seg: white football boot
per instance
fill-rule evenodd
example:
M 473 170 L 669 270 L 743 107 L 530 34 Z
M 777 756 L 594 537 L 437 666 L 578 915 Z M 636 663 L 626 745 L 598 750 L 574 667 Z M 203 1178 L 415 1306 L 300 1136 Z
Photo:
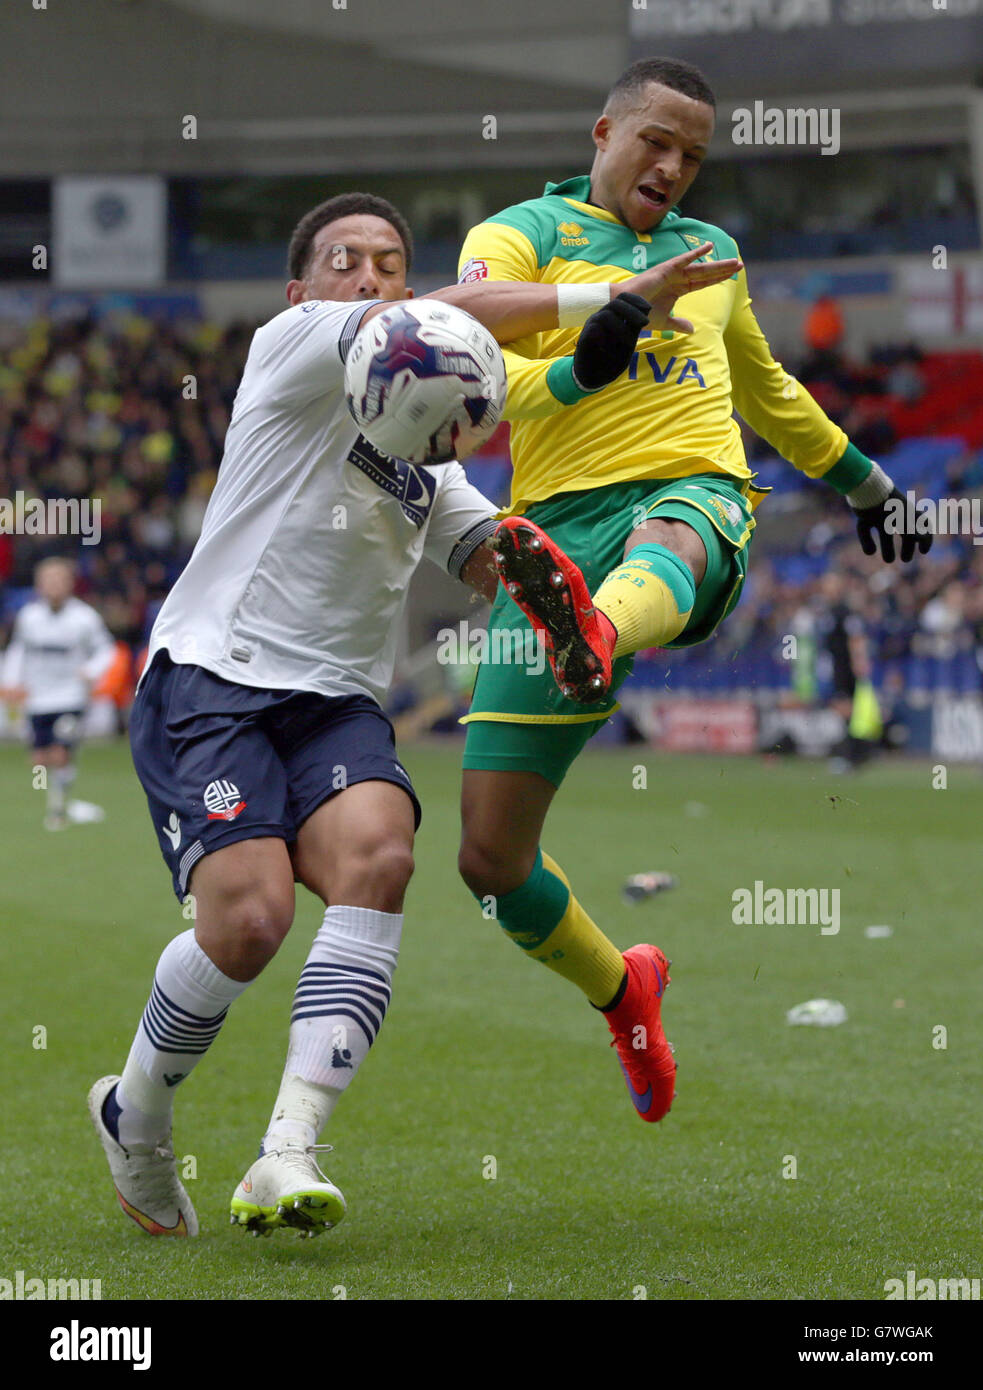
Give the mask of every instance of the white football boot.
M 193 1236 L 198 1234 L 198 1221 L 192 1204 L 177 1175 L 175 1157 L 170 1147 L 170 1136 L 152 1150 L 127 1150 L 113 1138 L 103 1119 L 102 1108 L 109 1093 L 120 1080 L 120 1076 L 105 1076 L 95 1083 L 88 1095 L 89 1113 L 108 1160 L 117 1196 L 123 1211 L 147 1233 L 157 1236 Z
M 266 1235 L 280 1227 L 296 1228 L 302 1236 L 312 1237 L 337 1225 L 346 1213 L 346 1202 L 340 1190 L 325 1177 L 314 1157 L 315 1153 L 330 1152 L 333 1145 L 316 1144 L 307 1147 L 287 1146 L 264 1153 L 254 1162 L 238 1186 L 231 1200 L 231 1224 L 244 1227 L 255 1235 Z

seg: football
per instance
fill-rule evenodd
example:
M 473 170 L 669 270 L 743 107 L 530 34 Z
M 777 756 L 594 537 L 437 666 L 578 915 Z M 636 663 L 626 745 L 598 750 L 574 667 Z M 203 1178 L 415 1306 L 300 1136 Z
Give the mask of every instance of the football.
M 436 299 L 397 304 L 370 319 L 358 332 L 348 354 L 345 371 L 345 393 L 350 412 L 365 438 L 381 452 L 415 463 L 433 463 L 465 458 L 490 437 L 501 420 L 506 394 L 506 377 L 503 356 L 492 334 L 467 312 Z

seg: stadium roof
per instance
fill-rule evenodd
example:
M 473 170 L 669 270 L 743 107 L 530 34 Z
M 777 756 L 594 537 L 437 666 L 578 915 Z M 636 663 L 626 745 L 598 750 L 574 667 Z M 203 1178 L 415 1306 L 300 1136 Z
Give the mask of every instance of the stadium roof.
M 467 167 L 476 160 L 501 166 L 523 161 L 539 121 L 542 159 L 568 147 L 574 131 L 587 149 L 590 118 L 623 62 L 628 42 L 619 8 L 586 0 L 562 0 L 563 27 L 529 20 L 530 0 L 497 0 L 493 7 L 460 0 L 383 0 L 338 11 L 326 0 L 87 0 L 84 7 L 53 6 L 43 13 L 21 5 L 4 15 L 10 61 L 0 93 L 0 174 L 17 176 L 97 169 L 102 172 L 149 169 L 173 173 L 277 173 L 380 168 Z M 496 141 L 481 134 L 486 114 L 500 122 Z M 197 119 L 197 139 L 181 138 L 186 114 Z M 551 0 L 539 12 L 556 14 Z
M 593 95 L 606 89 L 624 57 L 627 41 L 627 20 L 623 6 L 589 0 L 499 0 L 490 5 L 477 0 L 378 0 L 372 5 L 353 0 L 344 8 L 334 8 L 334 0 L 195 0 L 171 0 L 176 7 L 228 23 L 244 23 L 256 29 L 311 37 L 331 43 L 367 45 L 377 56 L 401 63 L 435 64 L 463 74 L 489 73 L 552 87 L 560 83 Z
M 630 4 L 590 0 L 346 0 L 255 0 L 86 0 L 85 5 L 9 6 L 5 9 L 5 80 L 0 86 L 0 176 L 19 177 L 71 172 L 162 172 L 172 174 L 280 174 L 568 165 L 591 154 L 589 127 L 607 88 L 628 59 Z M 915 93 L 908 86 L 840 93 L 835 102 L 856 117 L 844 123 L 843 148 L 935 144 L 966 139 L 970 92 L 964 75 Z M 740 61 L 715 61 L 708 75 L 725 92 L 740 81 Z M 727 158 L 741 155 L 727 136 L 725 103 L 714 152 Z M 197 119 L 196 139 L 185 135 L 186 116 Z M 487 116 L 496 118 L 495 138 L 488 138 Z

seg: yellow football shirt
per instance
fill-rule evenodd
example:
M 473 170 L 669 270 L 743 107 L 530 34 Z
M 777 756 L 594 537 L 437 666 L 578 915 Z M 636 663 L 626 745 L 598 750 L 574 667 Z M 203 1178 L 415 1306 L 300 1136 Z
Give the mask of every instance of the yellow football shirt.
M 628 371 L 599 393 L 582 394 L 571 381 L 568 364 L 580 330 L 554 330 L 512 342 L 504 351 L 509 378 L 505 418 L 511 421 L 513 480 L 510 512 L 555 495 L 641 478 L 666 479 L 716 472 L 746 481 L 751 477 L 734 411 L 796 467 L 812 478 L 825 477 L 842 458 L 849 439 L 824 413 L 801 384 L 776 362 L 752 310 L 745 270 L 724 283 L 679 298 L 674 312 L 695 325 L 692 334 L 652 332 L 641 338 Z M 739 255 L 735 242 L 721 229 L 671 212 L 651 234 L 636 234 L 606 210 L 590 205 L 588 177 L 548 186 L 544 196 L 512 207 L 471 229 L 460 254 L 460 279 L 552 283 L 619 282 L 709 240 L 719 260 Z M 850 470 L 835 481 L 841 491 L 861 480 Z

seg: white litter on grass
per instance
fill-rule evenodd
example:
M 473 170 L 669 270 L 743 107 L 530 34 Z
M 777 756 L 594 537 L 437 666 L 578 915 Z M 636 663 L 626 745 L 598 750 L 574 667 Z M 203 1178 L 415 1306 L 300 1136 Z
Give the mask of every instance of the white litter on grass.
M 684 803 L 684 813 L 687 817 L 698 818 L 705 816 L 709 809 L 707 805 L 701 802 L 691 800 Z
M 836 1026 L 846 1021 L 847 1013 L 843 1004 L 837 1001 L 826 999 L 814 999 L 800 1004 L 789 1010 L 786 1016 L 789 1025 L 809 1025 L 823 1027 Z
M 893 935 L 893 928 L 888 925 L 870 925 L 864 928 L 864 933 L 865 937 L 873 939 L 880 938 L 886 938 Z

